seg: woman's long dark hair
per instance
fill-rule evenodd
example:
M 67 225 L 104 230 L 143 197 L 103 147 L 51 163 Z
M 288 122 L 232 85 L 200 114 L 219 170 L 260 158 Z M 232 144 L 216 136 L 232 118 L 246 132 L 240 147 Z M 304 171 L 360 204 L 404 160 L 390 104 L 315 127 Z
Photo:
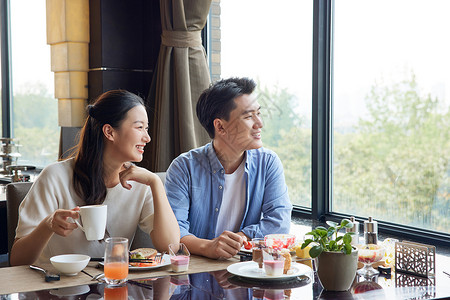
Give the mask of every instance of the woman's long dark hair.
M 87 205 L 104 203 L 106 195 L 106 186 L 104 182 L 103 165 L 103 157 L 104 143 L 103 126 L 107 124 L 111 125 L 115 129 L 119 128 L 122 122 L 125 118 L 129 110 L 139 105 L 145 106 L 142 98 L 130 92 L 123 90 L 111 90 L 100 95 L 94 103 L 88 106 L 88 116 L 86 122 L 81 130 L 79 143 L 75 152 L 75 161 L 73 182 L 76 193 L 85 201 Z

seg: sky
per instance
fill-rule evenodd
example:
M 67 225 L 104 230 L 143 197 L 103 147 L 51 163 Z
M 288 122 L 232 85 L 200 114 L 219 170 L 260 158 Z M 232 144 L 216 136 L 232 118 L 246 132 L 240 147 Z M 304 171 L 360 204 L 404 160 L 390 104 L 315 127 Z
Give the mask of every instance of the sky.
M 380 81 L 389 82 L 398 81 L 410 78 L 411 71 L 415 73 L 417 81 L 424 95 L 429 94 L 442 100 L 448 109 L 450 105 L 450 77 L 447 73 L 450 68 L 450 39 L 446 37 L 450 22 L 447 15 L 450 10 L 450 1 L 446 0 L 380 0 L 372 1 L 350 0 L 335 0 L 334 40 L 334 110 L 335 126 L 348 126 L 355 123 L 365 113 L 365 97 L 373 84 Z M 260 78 L 265 85 L 277 84 L 288 89 L 297 95 L 300 113 L 306 115 L 311 115 L 312 33 L 312 1 L 282 0 L 276 2 L 265 0 L 221 0 L 222 56 L 222 77 L 247 76 Z
M 303 114 L 310 114 L 311 109 L 312 61 L 312 1 L 285 0 L 276 2 L 265 0 L 222 0 L 221 5 L 221 55 L 222 62 L 221 69 L 223 78 L 234 76 L 245 76 L 261 80 L 261 84 L 265 86 L 277 85 L 282 88 L 286 88 L 298 97 L 299 105 L 299 111 Z
M 13 90 L 21 89 L 27 87 L 30 83 L 39 82 L 45 85 L 52 95 L 54 92 L 54 76 L 51 71 L 50 52 L 50 47 L 47 43 L 46 36 L 46 0 L 11 0 L 11 45 L 13 84 Z
M 450 28 L 450 19 L 446 16 L 450 8 L 450 0 L 380 0 L 372 1 L 350 0 L 335 0 L 334 95 L 335 125 L 355 122 L 365 109 L 365 97 L 370 87 L 377 81 L 403 80 L 409 77 L 411 72 L 415 73 L 423 93 L 437 97 L 450 107 L 450 77 L 447 73 L 450 68 L 450 39 L 445 38 L 446 28 Z M 299 114 L 306 116 L 311 115 L 312 31 L 312 1 L 281 0 L 274 4 L 273 0 L 221 0 L 222 77 L 247 76 L 260 80 L 263 85 L 277 85 L 290 91 L 297 96 Z M 45 11 L 45 0 L 11 0 L 12 64 L 14 90 L 25 87 L 30 83 L 38 81 L 46 85 L 52 94 L 54 87 L 54 76 L 50 69 L 50 46 L 46 44 Z
M 448 73 L 450 66 L 450 40 L 446 35 L 450 24 L 450 20 L 447 15 L 450 10 L 450 1 L 440 0 L 418 1 L 414 0 L 402 1 L 383 0 L 371 1 L 348 0 L 344 1 L 336 1 L 335 24 L 335 48 L 334 83 L 336 118 L 343 121 L 350 115 L 358 115 L 364 105 L 364 98 L 371 86 L 376 81 L 392 82 L 409 78 L 412 71 L 415 75 L 423 96 L 429 94 L 442 100 L 448 108 L 450 104 L 450 77 Z M 346 105 L 348 98 L 352 105 Z

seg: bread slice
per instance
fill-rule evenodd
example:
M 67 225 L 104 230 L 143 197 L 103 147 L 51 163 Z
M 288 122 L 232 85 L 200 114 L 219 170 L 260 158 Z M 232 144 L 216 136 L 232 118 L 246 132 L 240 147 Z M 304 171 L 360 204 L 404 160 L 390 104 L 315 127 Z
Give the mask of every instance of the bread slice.
M 155 257 L 157 253 L 157 250 L 152 248 L 140 248 L 130 251 L 130 258 L 145 259 L 150 259 Z
M 291 264 L 292 260 L 290 252 L 288 249 L 282 249 L 281 251 L 281 255 L 285 258 L 284 263 L 283 274 L 287 274 L 287 273 L 290 269 L 291 268 Z
M 130 259 L 151 259 L 155 257 L 157 253 L 157 250 L 152 248 L 140 248 L 130 251 L 130 256 L 129 254 Z M 152 262 L 130 262 L 129 264 L 134 267 L 146 267 L 158 265 L 157 264 L 156 260 Z

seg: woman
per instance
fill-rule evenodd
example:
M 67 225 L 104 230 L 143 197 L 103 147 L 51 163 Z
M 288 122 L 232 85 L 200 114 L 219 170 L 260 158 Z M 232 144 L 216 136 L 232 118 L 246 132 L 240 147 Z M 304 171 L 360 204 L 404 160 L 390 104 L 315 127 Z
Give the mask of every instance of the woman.
M 72 220 L 78 218 L 79 206 L 101 204 L 107 205 L 107 216 L 106 235 L 125 237 L 131 242 L 138 224 L 145 232 L 150 233 L 154 246 L 160 251 L 165 251 L 170 243 L 179 242 L 180 236 L 178 224 L 168 202 L 162 182 L 156 174 L 131 164 L 143 160 L 144 147 L 151 139 L 148 133 L 148 120 L 147 113 L 141 98 L 129 92 L 121 90 L 114 90 L 102 94 L 93 105 L 88 105 L 88 117 L 81 131 L 80 141 L 72 158 L 49 165 L 41 173 L 20 206 L 16 238 L 10 254 L 10 265 L 33 264 L 38 258 L 47 261 L 52 256 L 67 253 L 80 253 L 96 257 L 102 257 L 104 253 L 104 245 L 102 241 L 88 241 L 83 233 Z

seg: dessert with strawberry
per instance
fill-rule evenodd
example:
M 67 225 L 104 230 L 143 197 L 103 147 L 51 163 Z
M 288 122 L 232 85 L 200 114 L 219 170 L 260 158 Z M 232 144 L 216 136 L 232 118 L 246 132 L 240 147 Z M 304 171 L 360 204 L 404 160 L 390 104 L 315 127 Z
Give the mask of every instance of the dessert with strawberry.
M 374 244 L 366 244 L 368 245 L 363 245 L 359 247 L 358 254 L 358 258 L 359 262 L 366 264 L 371 264 L 375 262 L 379 261 L 383 258 L 384 254 L 384 248 L 378 245 Z

